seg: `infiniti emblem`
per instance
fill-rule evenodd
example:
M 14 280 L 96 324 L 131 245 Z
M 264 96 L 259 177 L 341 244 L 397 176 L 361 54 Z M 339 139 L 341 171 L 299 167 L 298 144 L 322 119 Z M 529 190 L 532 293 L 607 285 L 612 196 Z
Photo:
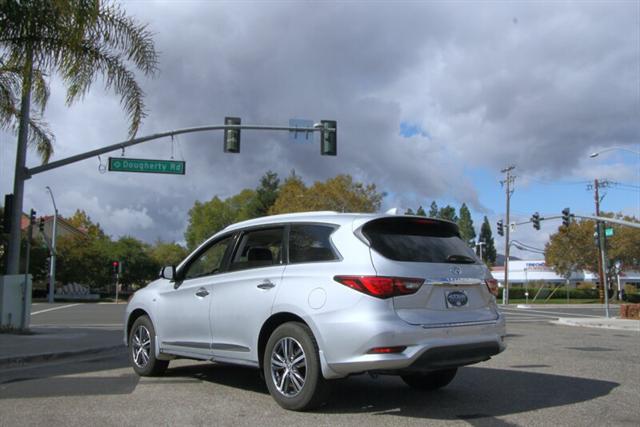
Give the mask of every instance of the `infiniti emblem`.
M 459 275 L 458 276 L 462 273 L 462 269 L 460 267 L 456 266 L 452 267 L 451 266 L 450 272 L 455 275 Z

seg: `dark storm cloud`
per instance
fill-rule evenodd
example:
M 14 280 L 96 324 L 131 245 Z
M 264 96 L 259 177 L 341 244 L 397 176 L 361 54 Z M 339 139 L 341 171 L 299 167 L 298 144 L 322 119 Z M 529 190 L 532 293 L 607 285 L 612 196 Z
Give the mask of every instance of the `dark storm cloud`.
M 264 171 L 275 170 L 283 179 L 293 169 L 309 183 L 346 172 L 391 194 L 386 205 L 415 206 L 436 199 L 463 201 L 480 213 L 501 210 L 481 203 L 475 185 L 463 172 L 478 167 L 496 171 L 511 163 L 527 173 L 554 176 L 585 173 L 584 159 L 591 148 L 638 142 L 638 63 L 639 53 L 638 6 L 633 3 L 514 3 L 356 2 L 133 2 L 123 4 L 128 11 L 150 26 L 161 54 L 160 73 L 155 80 L 141 80 L 150 112 L 139 134 L 222 122 L 225 116 L 241 116 L 244 123 L 286 125 L 289 118 L 332 119 L 338 120 L 339 154 L 336 158 L 320 157 L 318 145 L 290 144 L 287 134 L 243 131 L 241 155 L 222 154 L 222 132 L 185 135 L 174 140 L 174 157 L 187 160 L 187 177 L 171 177 L 97 173 L 97 158 L 32 181 L 34 188 L 26 193 L 34 205 L 48 206 L 38 193 L 49 182 L 59 187 L 66 206 L 77 206 L 84 199 L 92 215 L 116 234 L 130 233 L 146 239 L 180 239 L 187 222 L 187 212 L 195 200 L 208 200 L 215 195 L 227 197 L 256 184 Z M 68 111 L 63 105 L 63 92 L 55 85 L 47 116 L 58 136 L 57 158 L 126 138 L 126 122 L 114 96 L 94 89 L 81 104 Z M 169 158 L 171 151 L 170 139 L 126 150 L 130 157 Z M 430 138 L 400 136 L 400 123 L 409 122 L 428 132 Z

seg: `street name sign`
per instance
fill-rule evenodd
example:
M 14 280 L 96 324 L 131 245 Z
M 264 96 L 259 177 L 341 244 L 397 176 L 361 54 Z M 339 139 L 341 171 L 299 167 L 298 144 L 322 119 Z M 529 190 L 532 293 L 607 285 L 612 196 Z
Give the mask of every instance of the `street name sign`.
M 185 175 L 186 161 L 163 160 L 147 159 L 139 159 L 119 157 L 109 157 L 108 170 L 116 172 L 127 172 L 154 173 L 180 175 Z
M 605 228 L 605 237 L 612 237 L 614 234 L 614 229 L 612 228 Z

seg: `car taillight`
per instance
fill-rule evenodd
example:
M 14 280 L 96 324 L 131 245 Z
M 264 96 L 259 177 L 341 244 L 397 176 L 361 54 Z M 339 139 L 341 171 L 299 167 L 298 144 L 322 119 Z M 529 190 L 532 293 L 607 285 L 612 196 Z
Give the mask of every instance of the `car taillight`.
M 375 276 L 334 276 L 335 281 L 365 294 L 379 298 L 384 299 L 397 296 L 413 294 L 419 290 L 425 279 L 415 278 L 389 277 Z
M 491 294 L 497 297 L 499 292 L 498 281 L 495 279 L 486 279 L 485 282 L 488 289 Z

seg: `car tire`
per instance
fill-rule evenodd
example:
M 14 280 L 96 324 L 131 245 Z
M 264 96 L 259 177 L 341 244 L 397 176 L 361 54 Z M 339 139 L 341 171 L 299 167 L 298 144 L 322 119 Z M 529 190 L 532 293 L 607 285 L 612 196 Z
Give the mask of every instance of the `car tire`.
M 158 360 L 155 353 L 155 330 L 149 316 L 142 316 L 136 319 L 129 333 L 128 341 L 129 347 L 128 355 L 130 363 L 136 373 L 141 376 L 158 376 L 163 374 L 170 361 Z
M 402 380 L 408 385 L 413 388 L 423 390 L 435 390 L 446 386 L 453 380 L 457 372 L 457 368 L 453 368 L 451 369 L 442 370 L 413 374 L 401 375 Z
M 304 411 L 316 408 L 326 403 L 329 393 L 329 383 L 322 375 L 317 342 L 308 326 L 297 322 L 288 322 L 275 329 L 267 342 L 263 358 L 263 373 L 269 392 L 277 403 L 285 409 L 297 411 Z

